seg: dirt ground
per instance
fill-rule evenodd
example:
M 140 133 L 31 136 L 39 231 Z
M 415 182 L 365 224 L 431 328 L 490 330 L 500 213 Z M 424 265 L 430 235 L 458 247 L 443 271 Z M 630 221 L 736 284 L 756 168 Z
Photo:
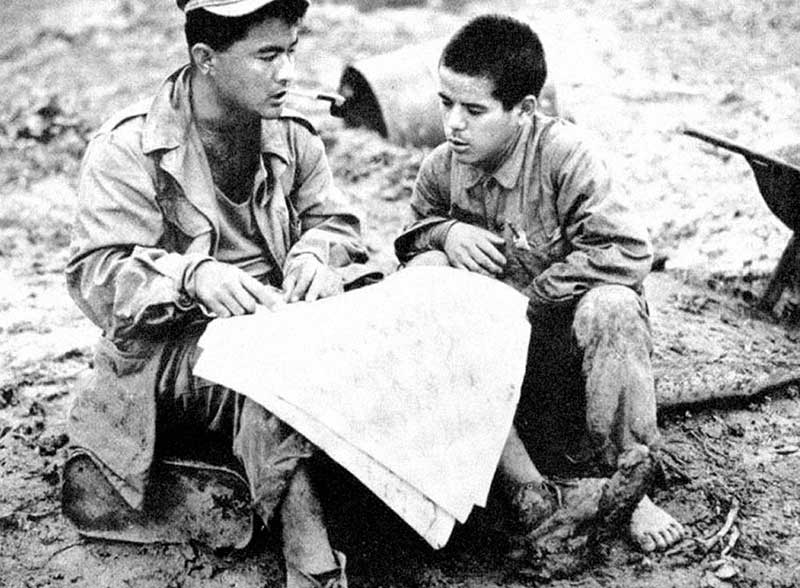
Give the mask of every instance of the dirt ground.
M 470 15 L 488 10 L 507 12 L 528 20 L 542 35 L 563 110 L 605 144 L 623 189 L 651 231 L 660 263 L 647 282 L 656 340 L 654 357 L 664 436 L 672 459 L 655 498 L 689 526 L 691 537 L 666 553 L 644 557 L 622 539 L 613 541 L 593 565 L 569 578 L 549 580 L 551 586 L 800 587 L 800 378 L 799 327 L 756 311 L 750 304 L 762 291 L 791 233 L 765 206 L 745 159 L 677 133 L 681 124 L 706 129 L 763 152 L 800 142 L 800 5 L 792 0 L 734 0 L 493 1 L 387 1 L 316 2 L 306 20 L 299 58 L 300 87 L 335 89 L 345 63 L 451 33 Z M 185 59 L 179 13 L 170 0 L 5 0 L 0 11 L 0 225 L 0 575 L 0 586 L 209 587 L 279 585 L 280 570 L 270 545 L 262 541 L 243 553 L 218 555 L 198 545 L 134 545 L 83 540 L 59 512 L 59 468 L 68 441 L 63 427 L 74 382 L 87 368 L 96 331 L 68 299 L 61 274 L 68 252 L 78 161 L 91 130 L 116 109 L 144 95 Z M 506 559 L 502 539 L 482 522 L 481 511 L 439 553 L 429 550 L 367 497 L 335 515 L 353 587 L 511 587 L 539 585 L 548 578 Z M 325 139 L 338 183 L 364 216 L 365 237 L 376 262 L 389 273 L 395 264 L 389 243 L 400 226 L 413 179 L 425 150 L 396 146 L 367 131 L 344 128 L 317 104 L 297 103 L 315 120 Z M 378 524 L 364 525 L 367 513 L 375 514 Z

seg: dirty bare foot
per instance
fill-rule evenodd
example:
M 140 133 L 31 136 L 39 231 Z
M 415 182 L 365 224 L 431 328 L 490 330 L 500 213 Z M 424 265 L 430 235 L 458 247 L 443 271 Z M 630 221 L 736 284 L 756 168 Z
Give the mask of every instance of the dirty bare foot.
M 290 566 L 287 567 L 286 588 L 348 588 L 348 583 L 345 571 L 346 559 L 343 553 L 334 550 L 333 554 L 337 567 L 326 572 L 314 574 L 307 573 Z
M 631 514 L 641 502 L 652 482 L 654 463 L 647 447 L 641 446 L 630 450 L 620 457 L 617 470 L 611 478 L 585 478 L 573 481 L 569 486 L 564 487 L 562 506 L 526 536 L 526 541 L 531 554 L 551 554 L 572 550 L 579 545 L 593 545 L 602 541 L 604 537 L 616 533 L 619 528 L 630 520 Z
M 653 503 L 649 496 L 644 496 L 637 506 L 632 515 L 630 525 L 630 537 L 638 544 L 642 551 L 647 552 L 658 550 L 662 551 L 680 541 L 685 535 L 686 531 L 682 524 L 668 513 Z
M 524 569 L 524 574 L 542 579 L 558 577 L 566 577 L 578 572 L 587 563 L 586 550 L 589 531 L 600 511 L 600 505 L 605 489 L 609 482 L 608 478 L 583 478 L 571 480 L 563 480 L 558 483 L 560 498 L 558 507 L 535 528 L 525 535 L 512 539 L 508 558 Z
M 528 539 L 537 541 L 557 539 L 561 540 L 574 535 L 582 525 L 593 521 L 599 513 L 601 499 L 609 480 L 605 478 L 582 478 L 568 481 L 560 481 L 561 491 L 560 503 L 555 511 L 527 535 Z
M 538 526 L 557 509 L 560 501 L 560 492 L 557 487 L 546 480 L 537 469 L 520 438 L 514 426 L 512 426 L 508 436 L 498 465 L 497 476 L 503 490 L 508 498 L 515 526 L 520 533 L 526 534 Z
M 555 485 L 548 482 L 530 482 L 519 486 L 511 499 L 511 507 L 514 514 L 514 523 L 521 533 L 526 534 L 532 531 L 544 522 L 559 506 L 561 499 L 560 491 Z

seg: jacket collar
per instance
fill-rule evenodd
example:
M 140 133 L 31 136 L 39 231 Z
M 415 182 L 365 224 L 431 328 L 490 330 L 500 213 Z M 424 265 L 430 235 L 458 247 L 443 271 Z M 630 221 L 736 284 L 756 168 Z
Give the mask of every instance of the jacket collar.
M 188 144 L 196 134 L 192 112 L 190 93 L 191 69 L 190 65 L 185 65 L 167 78 L 158 91 L 147 114 L 143 130 L 142 142 L 144 154 L 149 154 L 161 150 L 171 150 Z M 280 120 L 261 120 L 261 151 L 264 156 L 275 155 L 288 164 L 290 151 L 287 134 L 282 132 Z

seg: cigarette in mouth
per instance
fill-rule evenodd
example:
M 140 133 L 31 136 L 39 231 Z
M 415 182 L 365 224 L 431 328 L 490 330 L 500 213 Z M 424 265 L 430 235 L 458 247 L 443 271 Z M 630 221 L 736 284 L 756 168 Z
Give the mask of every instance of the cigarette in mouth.
M 286 92 L 290 95 L 301 97 L 314 100 L 321 100 L 326 101 L 337 107 L 341 107 L 345 101 L 345 97 L 337 93 L 331 92 L 318 92 L 295 89 L 290 89 Z

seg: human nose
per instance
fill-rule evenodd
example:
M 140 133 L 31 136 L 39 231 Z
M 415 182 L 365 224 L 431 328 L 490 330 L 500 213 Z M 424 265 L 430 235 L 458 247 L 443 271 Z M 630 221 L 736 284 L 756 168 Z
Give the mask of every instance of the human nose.
M 463 109 L 456 104 L 449 109 L 445 111 L 445 124 L 448 129 L 455 131 L 464 129 L 466 125 L 466 120 L 463 113 Z
M 275 73 L 276 80 L 282 83 L 287 83 L 293 81 L 295 77 L 295 66 L 294 57 L 288 53 L 279 56 L 279 63 Z

